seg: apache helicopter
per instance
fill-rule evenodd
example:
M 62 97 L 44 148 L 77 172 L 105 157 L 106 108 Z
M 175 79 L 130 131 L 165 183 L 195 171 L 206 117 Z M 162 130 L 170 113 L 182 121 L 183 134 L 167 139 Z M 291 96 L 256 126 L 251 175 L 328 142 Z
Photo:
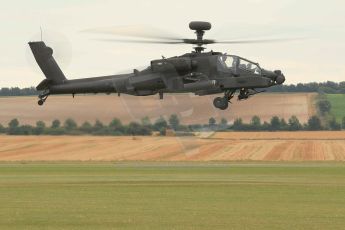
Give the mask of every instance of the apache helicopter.
M 151 65 L 147 68 L 141 71 L 134 69 L 133 73 L 126 74 L 105 76 L 72 80 L 68 80 L 63 73 L 52 56 L 53 50 L 42 41 L 28 43 L 38 64 L 46 78 L 35 88 L 42 92 L 38 97 L 38 105 L 43 105 L 49 95 L 60 94 L 74 94 L 97 93 L 111 93 L 135 95 L 136 96 L 145 96 L 159 94 L 159 98 L 163 99 L 164 93 L 183 93 L 190 92 L 200 96 L 223 93 L 224 97 L 216 97 L 213 102 L 214 106 L 219 109 L 224 110 L 228 108 L 230 101 L 238 90 L 238 100 L 243 100 L 247 99 L 251 96 L 264 91 L 257 91 L 258 88 L 266 88 L 284 83 L 285 77 L 280 70 L 270 71 L 261 68 L 259 64 L 238 56 L 228 54 L 219 52 L 204 52 L 206 45 L 217 43 L 233 44 L 244 43 L 269 42 L 274 40 L 217 41 L 203 38 L 205 31 L 210 30 L 212 25 L 208 22 L 194 21 L 189 24 L 189 28 L 195 31 L 197 39 L 183 39 L 159 38 L 167 40 L 154 41 L 142 40 L 130 41 L 134 42 L 156 43 L 171 44 L 190 44 L 195 45 L 195 51 L 179 56 L 155 60 L 151 61 Z

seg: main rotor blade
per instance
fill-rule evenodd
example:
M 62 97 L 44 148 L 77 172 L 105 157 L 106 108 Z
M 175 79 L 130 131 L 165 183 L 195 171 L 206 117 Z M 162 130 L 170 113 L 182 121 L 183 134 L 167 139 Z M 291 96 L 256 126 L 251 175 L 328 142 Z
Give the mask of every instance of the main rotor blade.
M 307 39 L 304 37 L 300 37 L 298 38 L 279 38 L 263 39 L 245 40 L 241 40 L 223 41 L 214 41 L 214 43 L 225 44 L 243 44 L 260 43 L 267 43 L 284 42 L 295 41 Z
M 138 38 L 144 38 L 142 39 L 95 39 L 100 41 L 115 42 L 129 43 L 164 44 L 193 44 L 198 46 L 217 43 L 220 44 L 244 44 L 267 43 L 285 42 L 292 41 L 307 39 L 302 37 L 286 38 L 273 38 L 251 39 L 241 39 L 221 40 L 205 39 L 201 40 L 197 39 L 187 39 L 174 35 L 169 32 L 163 30 L 148 26 L 118 26 L 116 27 L 110 27 L 96 28 L 88 29 L 81 32 L 97 34 L 104 34 L 120 36 Z
M 94 40 L 101 41 L 110 42 L 131 43 L 155 44 L 196 44 L 194 45 L 201 44 L 205 45 L 210 44 L 246 44 L 265 43 L 286 42 L 291 41 L 295 41 L 304 39 L 306 38 L 291 38 L 287 39 L 283 38 L 285 39 L 266 39 L 248 40 L 244 40 L 222 41 L 218 41 L 214 40 L 206 39 L 199 41 L 200 40 L 191 39 L 167 40 L 149 40 L 127 39 L 96 39 Z
M 166 31 L 152 27 L 148 26 L 116 26 L 118 27 L 113 27 L 93 28 L 81 31 L 84 32 L 98 34 L 105 34 L 121 36 L 133 37 L 146 38 L 154 39 L 175 40 L 180 40 L 182 39 L 178 36 Z
M 182 40 L 178 41 L 169 41 L 151 40 L 135 40 L 129 39 L 131 40 L 121 39 L 94 39 L 98 41 L 108 42 L 112 42 L 129 43 L 135 43 L 158 44 L 183 44 L 186 43 Z

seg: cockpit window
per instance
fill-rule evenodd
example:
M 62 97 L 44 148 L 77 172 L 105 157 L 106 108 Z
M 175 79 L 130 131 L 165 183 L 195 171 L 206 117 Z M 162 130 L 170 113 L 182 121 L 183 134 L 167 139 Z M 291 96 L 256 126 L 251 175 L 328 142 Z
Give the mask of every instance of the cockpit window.
M 248 71 L 255 74 L 260 75 L 261 73 L 261 68 L 256 64 L 247 60 L 243 59 L 240 58 L 239 64 L 239 68 L 243 70 Z
M 236 60 L 235 62 L 234 57 L 225 55 L 221 56 L 220 55 L 220 59 L 221 63 L 225 66 L 223 67 L 230 69 L 228 68 L 233 68 L 236 64 Z
M 245 59 L 241 58 L 237 56 L 227 55 L 221 55 L 220 57 L 219 55 L 218 65 L 218 69 L 223 72 L 235 71 L 236 68 L 253 73 L 254 74 L 261 75 L 261 68 L 255 63 Z

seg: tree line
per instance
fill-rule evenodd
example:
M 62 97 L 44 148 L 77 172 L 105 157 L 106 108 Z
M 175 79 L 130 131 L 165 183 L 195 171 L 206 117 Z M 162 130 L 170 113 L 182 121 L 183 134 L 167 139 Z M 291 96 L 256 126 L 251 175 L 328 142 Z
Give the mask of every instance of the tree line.
M 286 85 L 279 85 L 268 88 L 266 92 L 313 92 L 333 94 L 345 94 L 345 81 L 337 83 L 337 82 L 328 81 L 319 83 L 315 82 L 307 83 L 302 83 Z M 0 96 L 21 96 L 38 95 L 39 93 L 34 87 L 24 88 L 20 88 L 16 87 L 8 88 L 4 87 L 0 89 Z
M 4 87 L 0 89 L 0 96 L 27 96 L 38 95 L 39 93 L 36 89 L 35 87 L 22 88 L 16 87 L 6 88 L 8 87 Z
M 326 81 L 328 82 L 323 82 L 319 83 L 315 82 L 307 83 L 302 83 L 286 85 L 279 85 L 271 87 L 267 89 L 267 92 L 313 92 L 331 94 L 344 94 L 345 92 L 345 81 L 337 83 L 338 82 Z
M 57 119 L 53 120 L 51 124 L 47 125 L 44 121 L 37 121 L 35 126 L 29 125 L 21 125 L 18 119 L 12 119 L 6 127 L 0 124 L 0 133 L 11 135 L 106 135 L 113 136 L 136 135 L 152 135 L 152 133 L 156 131 L 164 135 L 166 130 L 168 127 L 181 128 L 177 115 L 170 115 L 168 122 L 162 117 L 158 118 L 153 124 L 148 117 L 143 118 L 140 122 L 131 122 L 128 124 L 123 124 L 120 119 L 114 118 L 109 124 L 105 124 L 98 120 L 93 124 L 87 121 L 78 126 L 76 121 L 70 118 L 67 119 L 63 122 Z
M 345 116 L 342 120 L 342 125 L 335 120 L 330 120 L 329 122 L 323 123 L 319 116 L 314 115 L 310 117 L 306 123 L 302 124 L 296 116 L 293 116 L 286 121 L 285 119 L 276 116 L 272 117 L 270 121 L 261 122 L 260 118 L 258 116 L 254 116 L 249 123 L 244 123 L 241 118 L 236 119 L 232 125 L 232 129 L 236 131 L 308 131 L 331 130 L 338 130 L 345 129 Z
M 207 124 L 182 125 L 177 115 L 173 114 L 167 120 L 163 117 L 158 118 L 153 122 L 147 117 L 143 118 L 140 122 L 131 122 L 128 124 L 123 124 L 119 119 L 115 118 L 107 125 L 98 120 L 93 124 L 86 122 L 80 125 L 72 119 L 66 119 L 63 123 L 59 120 L 55 120 L 49 125 L 42 121 L 37 121 L 35 126 L 29 125 L 21 125 L 17 119 L 11 120 L 6 127 L 0 124 L 0 133 L 11 135 L 88 135 L 111 136 L 125 136 L 130 135 L 147 136 L 151 135 L 155 132 L 165 136 L 167 130 L 174 130 L 176 135 L 193 135 L 193 132 L 210 131 L 287 131 L 316 130 L 338 130 L 345 129 L 345 116 L 342 121 L 342 125 L 334 120 L 331 120 L 324 125 L 318 116 L 312 116 L 305 125 L 301 123 L 296 116 L 293 116 L 286 121 L 282 118 L 275 116 L 268 122 L 266 121 L 262 122 L 259 116 L 254 116 L 249 122 L 245 123 L 241 118 L 237 118 L 231 125 L 224 117 L 218 123 L 215 118 L 211 117 Z

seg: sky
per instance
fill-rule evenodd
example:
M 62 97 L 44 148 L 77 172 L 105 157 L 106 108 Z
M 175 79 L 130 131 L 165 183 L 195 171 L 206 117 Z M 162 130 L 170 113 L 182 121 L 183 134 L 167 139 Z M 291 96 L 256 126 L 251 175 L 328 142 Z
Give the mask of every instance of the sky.
M 345 1 L 339 0 L 318 1 L 306 0 L 216 0 L 210 1 L 190 0 L 186 1 L 138 0 L 115 1 L 105 0 L 44 0 L 10 1 L 0 0 L 0 51 L 0 87 L 21 87 L 36 86 L 44 77 L 34 59 L 26 42 L 40 40 L 40 26 L 43 31 L 43 40 L 54 49 L 54 56 L 68 79 L 99 76 L 130 72 L 135 68 L 147 67 L 152 59 L 179 55 L 192 51 L 192 46 L 187 44 L 177 45 L 118 43 L 101 42 L 94 38 L 110 38 L 109 35 L 92 35 L 81 31 L 92 28 L 126 26 L 153 27 L 186 38 L 194 38 L 194 33 L 188 29 L 189 22 L 195 20 L 208 21 L 212 23 L 212 30 L 206 33 L 205 38 L 224 40 L 234 39 L 279 38 L 299 37 L 304 39 L 282 43 L 229 45 L 221 44 L 208 45 L 207 49 L 241 56 L 259 63 L 263 68 L 272 70 L 281 69 L 287 79 L 286 84 L 304 82 L 345 81 Z

